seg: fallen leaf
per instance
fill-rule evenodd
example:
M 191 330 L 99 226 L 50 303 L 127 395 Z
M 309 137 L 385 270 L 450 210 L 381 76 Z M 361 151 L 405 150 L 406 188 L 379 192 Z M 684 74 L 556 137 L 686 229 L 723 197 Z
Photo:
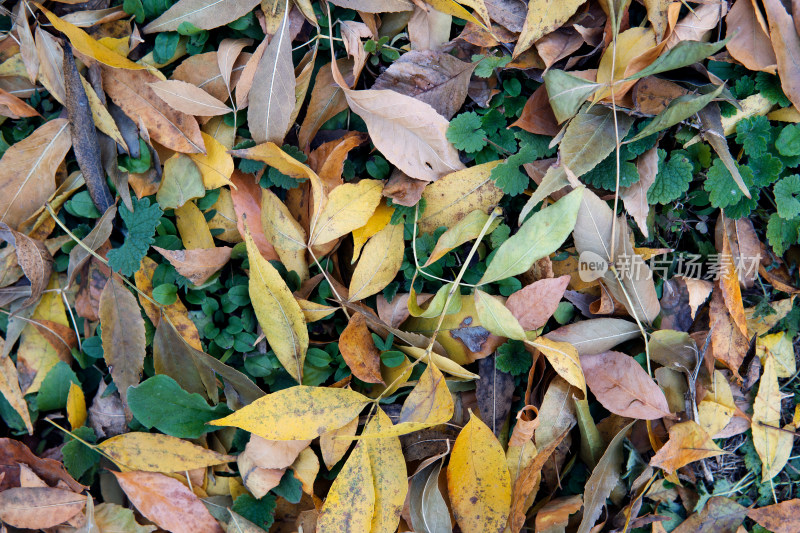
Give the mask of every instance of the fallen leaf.
M 386 438 L 367 438 L 361 441 L 357 446 L 365 446 L 371 467 L 371 475 L 375 499 L 370 532 L 377 533 L 390 533 L 395 532 L 399 524 L 401 513 L 408 489 L 406 466 L 400 441 L 396 436 Z M 391 427 L 391 420 L 379 407 L 376 413 L 364 428 L 363 435 L 382 435 L 387 427 Z
M 189 83 L 176 80 L 151 82 L 149 86 L 157 96 L 175 110 L 189 115 L 202 116 L 212 116 L 228 114 L 232 111 L 223 102 L 201 89 Z
M 793 342 L 792 337 L 785 332 L 781 332 L 764 336 L 756 339 L 756 354 L 761 360 L 763 364 L 769 353 L 773 358 L 774 356 L 776 373 L 779 378 L 791 378 L 796 372 L 796 360 L 794 354 Z
M 141 378 L 145 354 L 145 325 L 135 298 L 115 274 L 111 276 L 102 292 L 100 300 L 100 318 L 102 327 L 102 341 L 105 358 L 121 397 L 127 414 L 131 417 L 127 402 L 127 389 L 138 384 Z
M 180 207 L 174 210 L 176 221 L 176 225 L 184 247 L 189 251 L 204 249 L 213 249 L 215 245 L 214 241 L 204 215 L 193 201 L 187 201 Z
M 0 160 L 0 220 L 15 229 L 41 207 L 56 190 L 55 175 L 57 169 L 70 149 L 72 142 L 68 127 L 69 120 L 62 118 L 50 120 L 35 130 L 27 137 L 7 149 Z
M 249 98 L 248 123 L 254 139 L 257 143 L 270 142 L 281 144 L 288 128 L 295 101 L 295 77 L 291 54 L 291 38 L 289 34 L 289 25 L 288 10 L 286 10 L 280 29 L 266 48 L 255 72 Z
M 341 87 L 334 81 L 330 63 L 320 68 L 316 76 L 307 110 L 298 135 L 299 145 L 304 148 L 308 147 L 322 125 L 334 116 L 347 108 L 347 101 Z M 352 78 L 353 61 L 349 59 L 338 59 L 337 63 L 338 67 L 343 73 L 346 79 Z
M 349 287 L 349 301 L 354 302 L 366 298 L 383 290 L 395 277 L 402 265 L 404 255 L 403 236 L 403 224 L 394 225 L 389 224 L 372 237 L 364 247 L 359 261 L 353 273 Z
M 792 425 L 789 425 L 789 432 L 781 431 L 781 393 L 775 368 L 775 362 L 773 356 L 767 356 L 759 384 L 759 388 L 753 404 L 752 427 L 753 443 L 762 464 L 762 482 L 767 482 L 781 472 L 789 459 L 794 438 Z
M 534 44 L 538 39 L 563 25 L 577 10 L 584 2 L 580 0 L 568 0 L 555 6 L 545 0 L 532 0 L 528 5 L 526 18 L 513 52 L 513 57 L 517 57 Z
M 321 531 L 370 531 L 374 513 L 376 493 L 372 481 L 372 468 L 367 449 L 363 446 L 357 446 L 346 462 L 334 481 L 322 506 L 317 522 L 317 528 Z
M 349 450 L 356 432 L 358 428 L 359 418 L 355 417 L 353 420 L 341 427 L 325 433 L 320 436 L 320 450 L 326 467 L 330 470 L 344 457 Z
M 428 103 L 388 90 L 364 90 L 356 91 L 349 89 L 336 64 L 333 63 L 333 78 L 341 88 L 351 109 L 365 121 L 372 141 L 387 159 L 411 177 L 427 181 L 435 181 L 446 174 L 465 168 L 458 156 L 458 152 L 446 138 L 446 132 L 449 122 L 435 111 Z
M 87 417 L 87 413 L 84 393 L 81 387 L 73 382 L 71 382 L 68 395 L 66 408 L 68 420 L 73 431 L 84 425 Z
M 363 226 L 368 222 L 381 199 L 382 184 L 376 180 L 364 179 L 355 184 L 349 183 L 338 186 L 331 191 L 327 201 L 312 225 L 309 240 L 309 246 L 322 245 Z
M 188 23 L 197 28 L 206 30 L 225 25 L 247 14 L 258 4 L 258 0 L 238 0 L 220 7 L 218 0 L 181 0 L 174 4 L 161 15 L 142 29 L 144 33 L 175 31 L 184 22 Z
M 669 439 L 664 446 L 660 448 L 650 461 L 650 465 L 661 469 L 670 474 L 692 462 L 724 454 L 725 452 L 718 447 L 709 435 L 699 424 L 691 420 L 673 425 L 669 429 Z
M 550 340 L 569 343 L 578 350 L 579 355 L 591 355 L 607 351 L 621 343 L 637 337 L 641 334 L 637 325 L 626 320 L 613 318 L 598 318 L 581 321 L 567 325 L 550 332 L 545 335 Z
M 137 432 L 132 432 L 113 437 L 101 443 L 97 448 L 109 456 L 116 464 L 127 470 L 135 470 L 149 472 L 160 472 L 165 473 L 180 472 L 222 464 L 231 461 L 233 458 L 177 438 L 165 435 Z
M 442 461 L 436 461 L 419 470 L 412 476 L 409 484 L 408 505 L 411 524 L 414 529 L 428 531 L 432 533 L 448 533 L 452 531 L 452 524 L 450 514 L 439 485 L 442 466 Z
M 224 418 L 212 421 L 212 425 L 238 427 L 268 440 L 302 440 L 315 438 L 329 431 L 343 426 L 352 420 L 369 401 L 366 397 L 352 390 L 344 389 L 302 386 L 296 386 L 265 396 Z
M 536 281 L 510 295 L 505 305 L 519 322 L 523 329 L 527 331 L 539 329 L 545 325 L 557 308 L 570 280 L 570 276 L 562 276 L 557 278 L 549 278 Z
M 205 153 L 203 141 L 199 127 L 194 117 L 173 109 L 158 96 L 149 84 L 163 80 L 148 72 L 137 72 L 103 67 L 103 88 L 114 102 L 127 116 L 143 122 L 151 138 L 166 147 L 181 153 Z
M 264 439 L 256 435 L 251 435 L 250 440 L 242 453 L 236 458 L 242 478 L 243 483 L 257 498 L 261 498 L 268 492 L 279 484 L 284 472 L 295 462 L 302 451 L 308 448 L 309 440 L 277 441 Z
M 85 246 L 95 252 L 108 240 L 113 229 L 113 223 L 115 219 L 117 211 L 116 206 L 112 206 L 100 217 L 92 230 L 82 240 Z M 76 245 L 70 252 L 67 272 L 68 286 L 73 283 L 77 274 L 82 268 L 93 256 L 82 245 Z
M 205 195 L 205 189 L 199 168 L 189 156 L 181 153 L 177 153 L 164 162 L 162 179 L 156 195 L 156 200 L 162 207 L 176 209 L 181 207 L 192 199 L 199 198 Z
M 302 312 L 295 299 L 278 272 L 259 252 L 250 234 L 246 230 L 245 239 L 250 267 L 249 293 L 258 321 L 267 337 L 270 346 L 286 370 L 299 384 L 302 380 L 303 364 L 308 346 L 308 332 Z
M 747 516 L 765 528 L 774 533 L 790 533 L 796 530 L 800 524 L 800 515 L 797 514 L 800 509 L 800 499 L 793 499 L 791 500 L 783 501 L 773 505 L 747 510 Z
M 380 372 L 380 353 L 375 346 L 370 333 L 366 325 L 366 320 L 362 313 L 354 313 L 350 318 L 348 324 L 341 334 L 339 341 L 339 347 L 343 358 L 355 377 L 367 383 L 383 383 Z
M 664 394 L 658 386 L 639 364 L 630 356 L 614 350 L 603 353 L 581 357 L 581 364 L 587 384 L 592 392 L 606 409 L 621 416 L 650 420 L 671 416 Z
M 649 150 L 637 158 L 636 164 L 640 179 L 635 183 L 628 187 L 624 187 L 620 189 L 620 196 L 627 211 L 636 222 L 645 237 L 648 238 L 649 234 L 647 219 L 650 213 L 650 206 L 647 200 L 647 193 L 650 187 L 655 181 L 658 170 L 658 156 L 657 147 L 654 147 Z
M 124 492 L 140 513 L 160 527 L 174 533 L 185 533 L 201 531 L 212 533 L 222 533 L 223 529 L 212 516 L 197 496 L 180 482 L 163 474 L 150 472 L 130 471 L 132 472 L 112 472 Z
M 0 492 L 0 520 L 13 527 L 35 529 L 49 528 L 65 522 L 78 514 L 84 506 L 86 500 L 84 496 L 65 489 L 45 487 L 16 487 Z
M 512 501 L 511 480 L 506 466 L 505 455 L 502 447 L 490 429 L 472 413 L 469 422 L 464 426 L 454 444 L 447 472 L 448 491 L 455 518 L 462 530 L 469 531 L 502 532 L 505 527 Z
M 738 379 L 740 377 L 738 371 L 742 364 L 749 347 L 749 339 L 743 335 L 732 319 L 725 304 L 720 290 L 714 290 L 711 294 L 711 299 L 709 311 L 711 336 L 712 336 L 711 345 L 713 355 L 715 359 L 721 362 L 731 370 Z
M 50 280 L 53 269 L 53 258 L 44 243 L 33 239 L 24 234 L 13 230 L 5 223 L 0 223 L 0 238 L 14 247 L 17 262 L 30 283 L 30 295 L 20 304 L 20 308 L 24 308 L 39 301 Z
M 581 365 L 582 361 L 576 348 L 568 342 L 560 342 L 554 341 L 545 337 L 541 337 L 531 341 L 525 341 L 528 345 L 534 347 L 543 353 L 558 374 L 571 385 L 583 391 L 585 398 L 586 388 L 586 381 L 584 377 Z
M 703 509 L 693 514 L 672 531 L 676 533 L 733 533 L 737 532 L 747 513 L 747 509 L 729 498 L 722 496 L 712 496 L 708 501 Z
M 279 260 L 279 256 L 264 234 L 261 223 L 256 225 L 255 221 L 261 221 L 262 190 L 253 178 L 235 170 L 231 179 L 236 188 L 230 191 L 231 199 L 236 217 L 236 225 L 239 235 L 243 240 L 245 233 L 244 221 L 249 219 L 248 230 L 261 255 L 267 260 Z
M 154 246 L 153 248 L 166 258 L 180 274 L 190 280 L 194 285 L 199 286 L 203 284 L 213 275 L 227 264 L 230 258 L 232 248 L 224 247 L 184 250 L 168 250 Z
M 760 10 L 752 0 L 737 0 L 733 5 L 725 18 L 726 28 L 726 37 L 730 39 L 726 47 L 731 56 L 750 70 L 768 72 L 775 75 L 777 69 L 777 62 L 776 55 L 773 49 L 768 27 Z

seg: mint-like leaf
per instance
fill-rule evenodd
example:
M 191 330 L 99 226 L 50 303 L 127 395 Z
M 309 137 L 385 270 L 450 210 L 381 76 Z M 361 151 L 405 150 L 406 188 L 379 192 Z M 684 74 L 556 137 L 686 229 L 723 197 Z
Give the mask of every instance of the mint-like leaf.
M 449 124 L 446 134 L 448 140 L 458 149 L 470 153 L 476 152 L 483 148 L 487 143 L 485 131 L 482 128 L 482 123 L 480 117 L 474 112 L 467 112 L 454 117 Z
M 797 196 L 800 195 L 800 176 L 795 174 L 785 177 L 775 184 L 773 189 L 777 208 L 777 212 L 780 217 L 788 220 L 800 215 L 800 201 Z
M 648 204 L 667 204 L 674 201 L 686 192 L 693 177 L 693 165 L 684 152 L 680 151 L 673 152 L 672 156 L 666 161 L 666 151 L 659 148 L 658 153 L 659 160 L 658 171 L 655 180 L 647 192 Z
M 721 160 L 717 158 L 713 162 L 711 167 L 707 172 L 704 188 L 709 194 L 710 203 L 714 207 L 724 208 L 737 204 L 744 194 L 734 180 L 730 173 Z M 745 166 L 737 165 L 743 180 L 748 187 L 752 187 L 754 179 L 751 169 Z
M 131 276 L 139 269 L 142 258 L 146 255 L 150 245 L 154 242 L 155 231 L 163 212 L 158 204 L 150 205 L 150 200 L 146 198 L 139 199 L 132 197 L 134 212 L 129 211 L 124 204 L 120 206 L 119 213 L 128 230 L 128 234 L 121 247 L 110 250 L 107 255 L 109 266 L 114 270 L 126 276 Z

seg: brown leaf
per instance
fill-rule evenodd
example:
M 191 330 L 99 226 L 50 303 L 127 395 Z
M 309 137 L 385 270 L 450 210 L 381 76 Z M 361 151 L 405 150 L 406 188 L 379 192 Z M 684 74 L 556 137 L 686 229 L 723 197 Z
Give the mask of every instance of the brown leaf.
M 725 19 L 726 27 L 726 37 L 730 39 L 726 47 L 731 56 L 750 70 L 768 72 L 775 75 L 777 68 L 777 61 L 770 37 L 768 28 L 760 9 L 755 4 L 754 0 L 737 0 L 731 8 Z
M 160 527 L 172 533 L 196 533 L 201 531 L 211 533 L 223 533 L 223 530 L 196 495 L 177 480 L 159 473 L 132 471 L 130 472 L 113 472 L 122 489 L 138 510 L 147 518 Z
M 675 83 L 653 76 L 648 76 L 636 83 L 632 91 L 632 95 L 635 105 L 636 110 L 647 115 L 656 115 L 660 113 L 675 99 L 681 96 L 688 94 L 687 90 Z
M 256 222 L 261 220 L 261 188 L 255 181 L 253 176 L 235 170 L 231 178 L 232 183 L 237 187 L 231 190 L 231 196 L 237 219 L 237 227 L 241 235 L 245 236 L 244 221 L 248 220 L 248 228 L 255 243 L 264 258 L 268 260 L 281 260 L 265 236 L 261 225 Z
M 339 340 L 339 345 L 342 356 L 355 377 L 368 383 L 379 383 L 384 384 L 380 371 L 380 353 L 375 346 L 369 330 L 366 325 L 366 319 L 362 313 L 354 313 L 350 318 L 347 326 L 342 333 Z
M 581 364 L 588 387 L 603 406 L 611 412 L 625 417 L 652 420 L 671 416 L 664 393 L 633 358 L 620 352 L 609 351 L 595 355 L 581 356 Z
M 0 238 L 15 247 L 17 260 L 30 284 L 31 295 L 20 305 L 26 307 L 38 301 L 48 284 L 53 268 L 53 257 L 42 242 L 32 239 L 26 235 L 13 230 L 5 223 L 0 223 Z
M 755 509 L 748 509 L 747 516 L 765 528 L 774 533 L 793 533 L 800 529 L 800 499 L 794 499 Z
M 334 116 L 347 108 L 347 103 L 344 93 L 334 80 L 330 64 L 322 65 L 316 76 L 305 116 L 298 135 L 299 146 L 303 149 L 307 149 L 322 125 Z M 340 59 L 336 61 L 346 80 L 351 80 L 354 63 L 351 59 Z
M 265 439 L 256 435 L 251 435 L 250 439 L 244 450 L 237 458 L 237 462 L 243 483 L 256 498 L 262 498 L 273 488 L 278 485 L 286 469 L 294 463 L 300 453 L 310 445 L 310 440 L 277 441 Z
M 227 264 L 230 258 L 232 248 L 228 247 L 205 248 L 188 250 L 168 250 L 155 246 L 153 248 L 168 260 L 182 276 L 186 277 L 194 284 L 198 286 L 203 284 L 215 273 Z
M 155 75 L 143 70 L 137 71 L 121 69 L 114 69 L 104 66 L 102 70 L 103 74 L 103 86 L 109 96 L 123 111 L 127 116 L 143 122 L 151 138 L 166 147 L 181 153 L 205 153 L 204 144 L 197 121 L 193 117 L 175 110 L 158 97 L 149 84 L 160 81 Z
M 153 82 L 148 85 L 154 93 L 172 108 L 180 112 L 196 116 L 214 116 L 227 114 L 232 111 L 220 100 L 209 94 L 205 91 L 189 83 L 175 80 Z
M 446 138 L 446 132 L 449 122 L 435 111 L 430 105 L 419 100 L 388 90 L 365 90 L 355 91 L 348 88 L 344 79 L 338 69 L 333 68 L 333 78 L 343 90 L 350 108 L 364 120 L 373 143 L 389 161 L 411 177 L 427 181 L 435 181 L 444 175 L 465 168 L 458 157 L 458 152 Z
M 730 247 L 729 253 L 737 270 L 740 283 L 746 288 L 751 288 L 755 281 L 762 254 L 761 245 L 752 222 L 749 218 L 742 218 L 735 220 L 729 219 L 721 212 L 715 227 L 715 242 L 717 250 L 722 252 L 725 244 L 722 237 L 726 236 Z
M 324 143 L 310 153 L 308 159 L 308 166 L 317 173 L 324 184 L 329 185 L 343 183 L 342 174 L 345 160 L 346 160 L 350 151 L 366 142 L 368 138 L 366 134 L 359 132 L 349 132 L 339 139 Z
M 461 61 L 449 54 L 431 50 L 416 50 L 404 54 L 379 76 L 371 89 L 388 89 L 417 99 L 429 104 L 441 115 L 449 119 L 460 109 L 466 97 L 470 76 L 477 63 L 469 63 Z
M 570 516 L 578 511 L 583 505 L 583 500 L 581 495 L 572 495 L 574 496 L 562 497 L 553 499 L 543 506 L 536 515 L 535 522 L 536 531 L 540 532 L 548 531 L 552 528 L 560 527 L 562 528 L 566 527 Z
M 650 461 L 650 466 L 659 467 L 671 474 L 681 467 L 696 461 L 724 454 L 725 452 L 718 447 L 702 427 L 692 420 L 673 425 L 669 430 L 669 439 L 665 445 L 659 449 L 655 456 Z
M 382 193 L 386 197 L 392 199 L 394 203 L 405 206 L 413 206 L 417 204 L 422 196 L 428 182 L 411 178 L 407 175 L 398 169 L 394 169 L 389 179 L 384 186 Z
M 712 338 L 711 345 L 714 358 L 732 370 L 737 379 L 741 379 L 738 372 L 749 347 L 749 339 L 743 335 L 732 319 L 725 304 L 721 291 L 718 288 L 712 292 L 710 307 L 710 325 Z
M 128 417 L 133 417 L 127 407 L 127 389 L 138 384 L 140 380 L 145 356 L 145 325 L 136 299 L 120 280 L 117 275 L 112 275 L 101 294 L 100 303 L 100 318 L 102 326 L 102 341 L 105 358 L 119 392 Z
M 545 335 L 548 339 L 559 342 L 567 342 L 573 345 L 581 356 L 602 353 L 623 342 L 640 336 L 640 330 L 636 324 L 626 320 L 615 318 L 597 318 L 595 319 L 581 321 L 561 327 Z
M 296 82 L 292 60 L 292 50 L 288 14 L 285 14 L 281 27 L 271 40 L 259 62 L 255 72 L 249 96 L 248 124 L 254 140 L 258 143 L 273 142 L 280 145 L 289 127 L 295 101 L 295 86 Z
M 35 39 L 36 51 L 40 61 L 40 66 L 38 82 L 48 89 L 53 97 L 60 102 L 65 101 L 65 91 L 63 75 L 63 51 L 61 45 L 50 33 L 43 31 L 41 27 L 37 26 L 35 33 Z
M 506 306 L 526 331 L 535 330 L 544 326 L 556 310 L 570 280 L 570 276 L 566 275 L 558 278 L 550 278 L 537 281 L 510 295 L 506 302 Z
M 32 529 L 45 529 L 62 523 L 79 514 L 87 499 L 83 495 L 59 488 L 41 487 L 17 487 L 0 492 L 0 520 L 11 526 Z
M 26 445 L 17 440 L 6 438 L 0 438 L 0 490 L 5 490 L 19 485 L 20 464 L 25 464 L 39 477 L 43 479 L 50 485 L 63 485 L 75 492 L 80 492 L 87 488 L 71 477 L 67 472 L 62 464 L 52 459 L 36 457 Z
M 496 365 L 496 355 L 479 360 L 479 379 L 476 385 L 476 396 L 482 420 L 499 439 L 505 427 L 512 405 L 514 386 L 514 378 L 511 374 L 499 370 Z
M 561 130 L 550 105 L 546 88 L 544 83 L 534 91 L 527 101 L 518 120 L 511 124 L 531 133 L 551 136 L 555 136 Z
M 218 100 L 225 101 L 229 96 L 228 89 L 225 83 L 225 77 L 220 70 L 219 61 L 222 61 L 221 52 L 211 52 L 190 56 L 177 66 L 172 74 L 171 79 L 188 83 L 203 90 Z M 231 89 L 240 82 L 247 62 L 252 56 L 248 53 L 241 53 L 235 60 L 228 73 L 230 79 Z
M 15 229 L 43 205 L 56 189 L 55 174 L 71 146 L 71 136 L 68 128 L 69 120 L 65 118 L 49 120 L 27 137 L 7 149 L 0 161 L 0 220 Z
M 584 40 L 583 36 L 572 28 L 567 27 L 563 27 L 540 38 L 535 44 L 536 51 L 544 62 L 546 67 L 549 68 L 558 61 L 569 56 L 580 48 L 584 44 Z
M 708 501 L 705 507 L 700 511 L 693 514 L 677 527 L 671 533 L 734 533 L 738 530 L 748 510 L 733 500 L 723 496 L 713 496 Z
M 174 4 L 163 14 L 143 28 L 143 33 L 150 33 L 174 31 L 184 22 L 189 23 L 198 28 L 206 30 L 225 25 L 247 14 L 258 5 L 258 0 L 235 0 L 222 4 L 213 0 L 180 0 Z
M 718 282 L 718 286 L 722 293 L 723 298 L 733 321 L 744 336 L 748 335 L 747 325 L 746 320 L 737 270 L 737 266 L 734 264 L 735 258 L 733 254 L 728 232 L 724 230 L 722 232 L 720 255 L 721 270 Z M 724 214 L 721 214 L 719 224 L 724 222 Z
M 0 88 L 0 115 L 6 116 L 13 119 L 17 119 L 21 117 L 33 117 L 40 116 L 38 112 L 22 100 L 10 93 Z
M 225 86 L 229 91 L 232 90 L 232 84 L 231 76 L 242 50 L 253 43 L 253 39 L 224 39 L 220 44 L 216 53 L 219 70 Z
M 525 513 L 527 510 L 526 501 L 528 497 L 538 485 L 541 469 L 556 449 L 562 440 L 568 435 L 569 431 L 564 431 L 546 446 L 539 450 L 533 459 L 519 474 L 513 486 L 512 495 L 512 503 L 508 520 L 508 528 L 511 532 L 516 533 L 520 531 L 526 518 Z
M 647 224 L 647 219 L 650 212 L 650 206 L 647 200 L 647 193 L 650 187 L 655 181 L 656 175 L 658 171 L 658 155 L 656 146 L 639 156 L 636 160 L 637 169 L 640 177 L 639 181 L 628 187 L 621 188 L 620 193 L 625 208 L 635 221 L 645 237 L 649 239 L 649 232 Z
M 89 234 L 81 240 L 90 249 L 96 252 L 109 238 L 113 229 L 113 224 L 117 211 L 116 206 L 111 206 L 97 222 L 95 226 Z M 70 286 L 74 281 L 75 277 L 82 268 L 93 256 L 82 245 L 76 245 L 70 252 L 67 273 L 67 282 Z
M 70 122 L 70 129 L 75 156 L 93 202 L 101 213 L 105 213 L 114 202 L 107 184 L 101 158 L 97 133 L 89 102 L 76 66 L 71 46 L 67 42 L 64 55 L 63 68 L 66 96 L 64 104 L 67 109 Z

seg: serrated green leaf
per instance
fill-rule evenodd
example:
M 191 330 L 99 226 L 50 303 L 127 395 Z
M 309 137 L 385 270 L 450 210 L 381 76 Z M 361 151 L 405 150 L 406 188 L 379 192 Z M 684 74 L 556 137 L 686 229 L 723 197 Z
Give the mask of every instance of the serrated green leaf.
M 800 214 L 800 201 L 796 195 L 800 195 L 800 175 L 795 174 L 785 177 L 775 184 L 773 189 L 777 208 L 778 215 L 783 218 L 788 220 L 794 218 Z
M 130 276 L 139 269 L 141 260 L 146 254 L 149 247 L 154 241 L 155 230 L 163 213 L 158 204 L 150 205 L 150 200 L 146 198 L 138 199 L 134 197 L 132 200 L 134 212 L 129 211 L 125 205 L 120 206 L 119 213 L 127 228 L 128 233 L 121 247 L 108 251 L 107 258 L 111 268 L 126 276 Z
M 480 117 L 474 112 L 467 112 L 454 117 L 450 122 L 446 134 L 447 139 L 458 149 L 470 153 L 477 152 L 487 145 L 486 137 L 486 133 L 482 128 L 482 123 Z
M 693 176 L 693 167 L 686 154 L 675 151 L 667 162 L 666 160 L 666 150 L 658 149 L 659 160 L 658 171 L 654 182 L 647 192 L 648 204 L 668 204 L 674 201 L 687 191 Z

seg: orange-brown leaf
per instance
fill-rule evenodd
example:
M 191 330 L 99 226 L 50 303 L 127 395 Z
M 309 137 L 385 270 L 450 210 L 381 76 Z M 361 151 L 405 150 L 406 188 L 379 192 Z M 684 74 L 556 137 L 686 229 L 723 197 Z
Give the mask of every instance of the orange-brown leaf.
M 374 343 L 369 330 L 366 325 L 366 319 L 362 313 L 354 313 L 351 317 L 339 340 L 339 346 L 342 356 L 355 377 L 368 383 L 384 383 L 380 371 L 380 353 Z

